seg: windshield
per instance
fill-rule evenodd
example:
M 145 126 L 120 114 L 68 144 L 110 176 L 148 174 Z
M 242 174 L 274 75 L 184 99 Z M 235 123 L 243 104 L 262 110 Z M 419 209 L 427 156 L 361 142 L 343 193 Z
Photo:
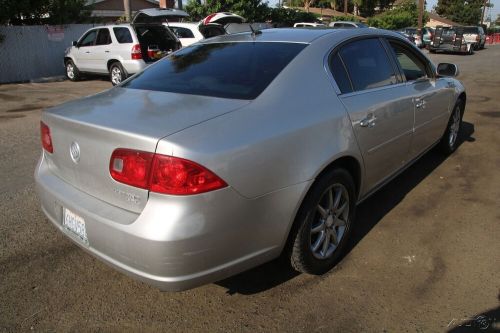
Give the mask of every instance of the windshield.
M 279 42 L 233 42 L 231 43 L 215 43 L 194 45 L 183 49 L 160 61 L 155 65 L 148 68 L 123 85 L 128 88 L 179 93 L 238 99 L 253 99 L 257 97 L 295 56 L 306 47 L 306 44 Z

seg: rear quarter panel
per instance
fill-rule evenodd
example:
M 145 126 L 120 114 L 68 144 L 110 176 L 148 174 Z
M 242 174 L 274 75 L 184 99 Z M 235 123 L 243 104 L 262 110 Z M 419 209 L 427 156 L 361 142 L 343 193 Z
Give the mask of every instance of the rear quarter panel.
M 324 60 L 332 43 L 328 37 L 305 48 L 269 86 L 261 95 L 247 106 L 241 109 L 190 128 L 163 139 L 158 143 L 157 152 L 181 157 L 193 160 L 207 167 L 218 175 L 243 196 L 247 198 L 255 198 L 293 185 L 312 180 L 330 163 L 339 157 L 347 155 L 352 156 L 361 161 L 359 151 L 353 133 L 350 120 L 334 89 L 331 78 L 324 67 Z

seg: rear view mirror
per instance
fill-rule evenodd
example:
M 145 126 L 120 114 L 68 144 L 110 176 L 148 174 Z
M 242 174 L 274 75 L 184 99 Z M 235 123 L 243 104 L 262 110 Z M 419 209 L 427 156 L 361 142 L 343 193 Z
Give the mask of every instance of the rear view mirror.
M 72 41 L 72 46 L 73 46 L 77 47 L 78 46 L 78 42 L 76 41 Z
M 458 76 L 459 72 L 457 65 L 449 63 L 439 63 L 437 67 L 437 73 L 439 76 L 454 77 Z

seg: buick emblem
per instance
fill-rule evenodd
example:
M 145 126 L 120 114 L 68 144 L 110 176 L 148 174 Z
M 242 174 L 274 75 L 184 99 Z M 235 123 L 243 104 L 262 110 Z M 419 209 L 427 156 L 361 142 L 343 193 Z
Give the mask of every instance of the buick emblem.
M 78 163 L 80 158 L 80 148 L 77 142 L 72 142 L 70 146 L 70 154 L 73 161 L 73 162 Z

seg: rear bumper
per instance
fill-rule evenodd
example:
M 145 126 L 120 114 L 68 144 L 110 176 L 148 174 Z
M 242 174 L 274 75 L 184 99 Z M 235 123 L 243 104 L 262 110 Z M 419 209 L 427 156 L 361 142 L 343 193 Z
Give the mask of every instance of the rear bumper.
M 51 222 L 63 233 L 85 250 L 119 270 L 162 290 L 175 291 L 188 289 L 233 275 L 279 256 L 295 213 L 295 207 L 307 185 L 306 183 L 284 189 L 254 200 L 244 199 L 232 187 L 200 195 L 185 197 L 166 196 L 152 193 L 143 211 L 138 214 L 110 205 L 73 187 L 53 174 L 42 156 L 35 172 L 37 188 L 43 211 Z M 64 206 L 84 219 L 88 237 L 88 245 L 82 242 L 61 226 Z
M 123 60 L 122 63 L 123 68 L 124 68 L 127 73 L 127 74 L 132 75 L 137 73 L 141 71 L 146 68 L 149 64 L 147 63 L 143 60 Z

